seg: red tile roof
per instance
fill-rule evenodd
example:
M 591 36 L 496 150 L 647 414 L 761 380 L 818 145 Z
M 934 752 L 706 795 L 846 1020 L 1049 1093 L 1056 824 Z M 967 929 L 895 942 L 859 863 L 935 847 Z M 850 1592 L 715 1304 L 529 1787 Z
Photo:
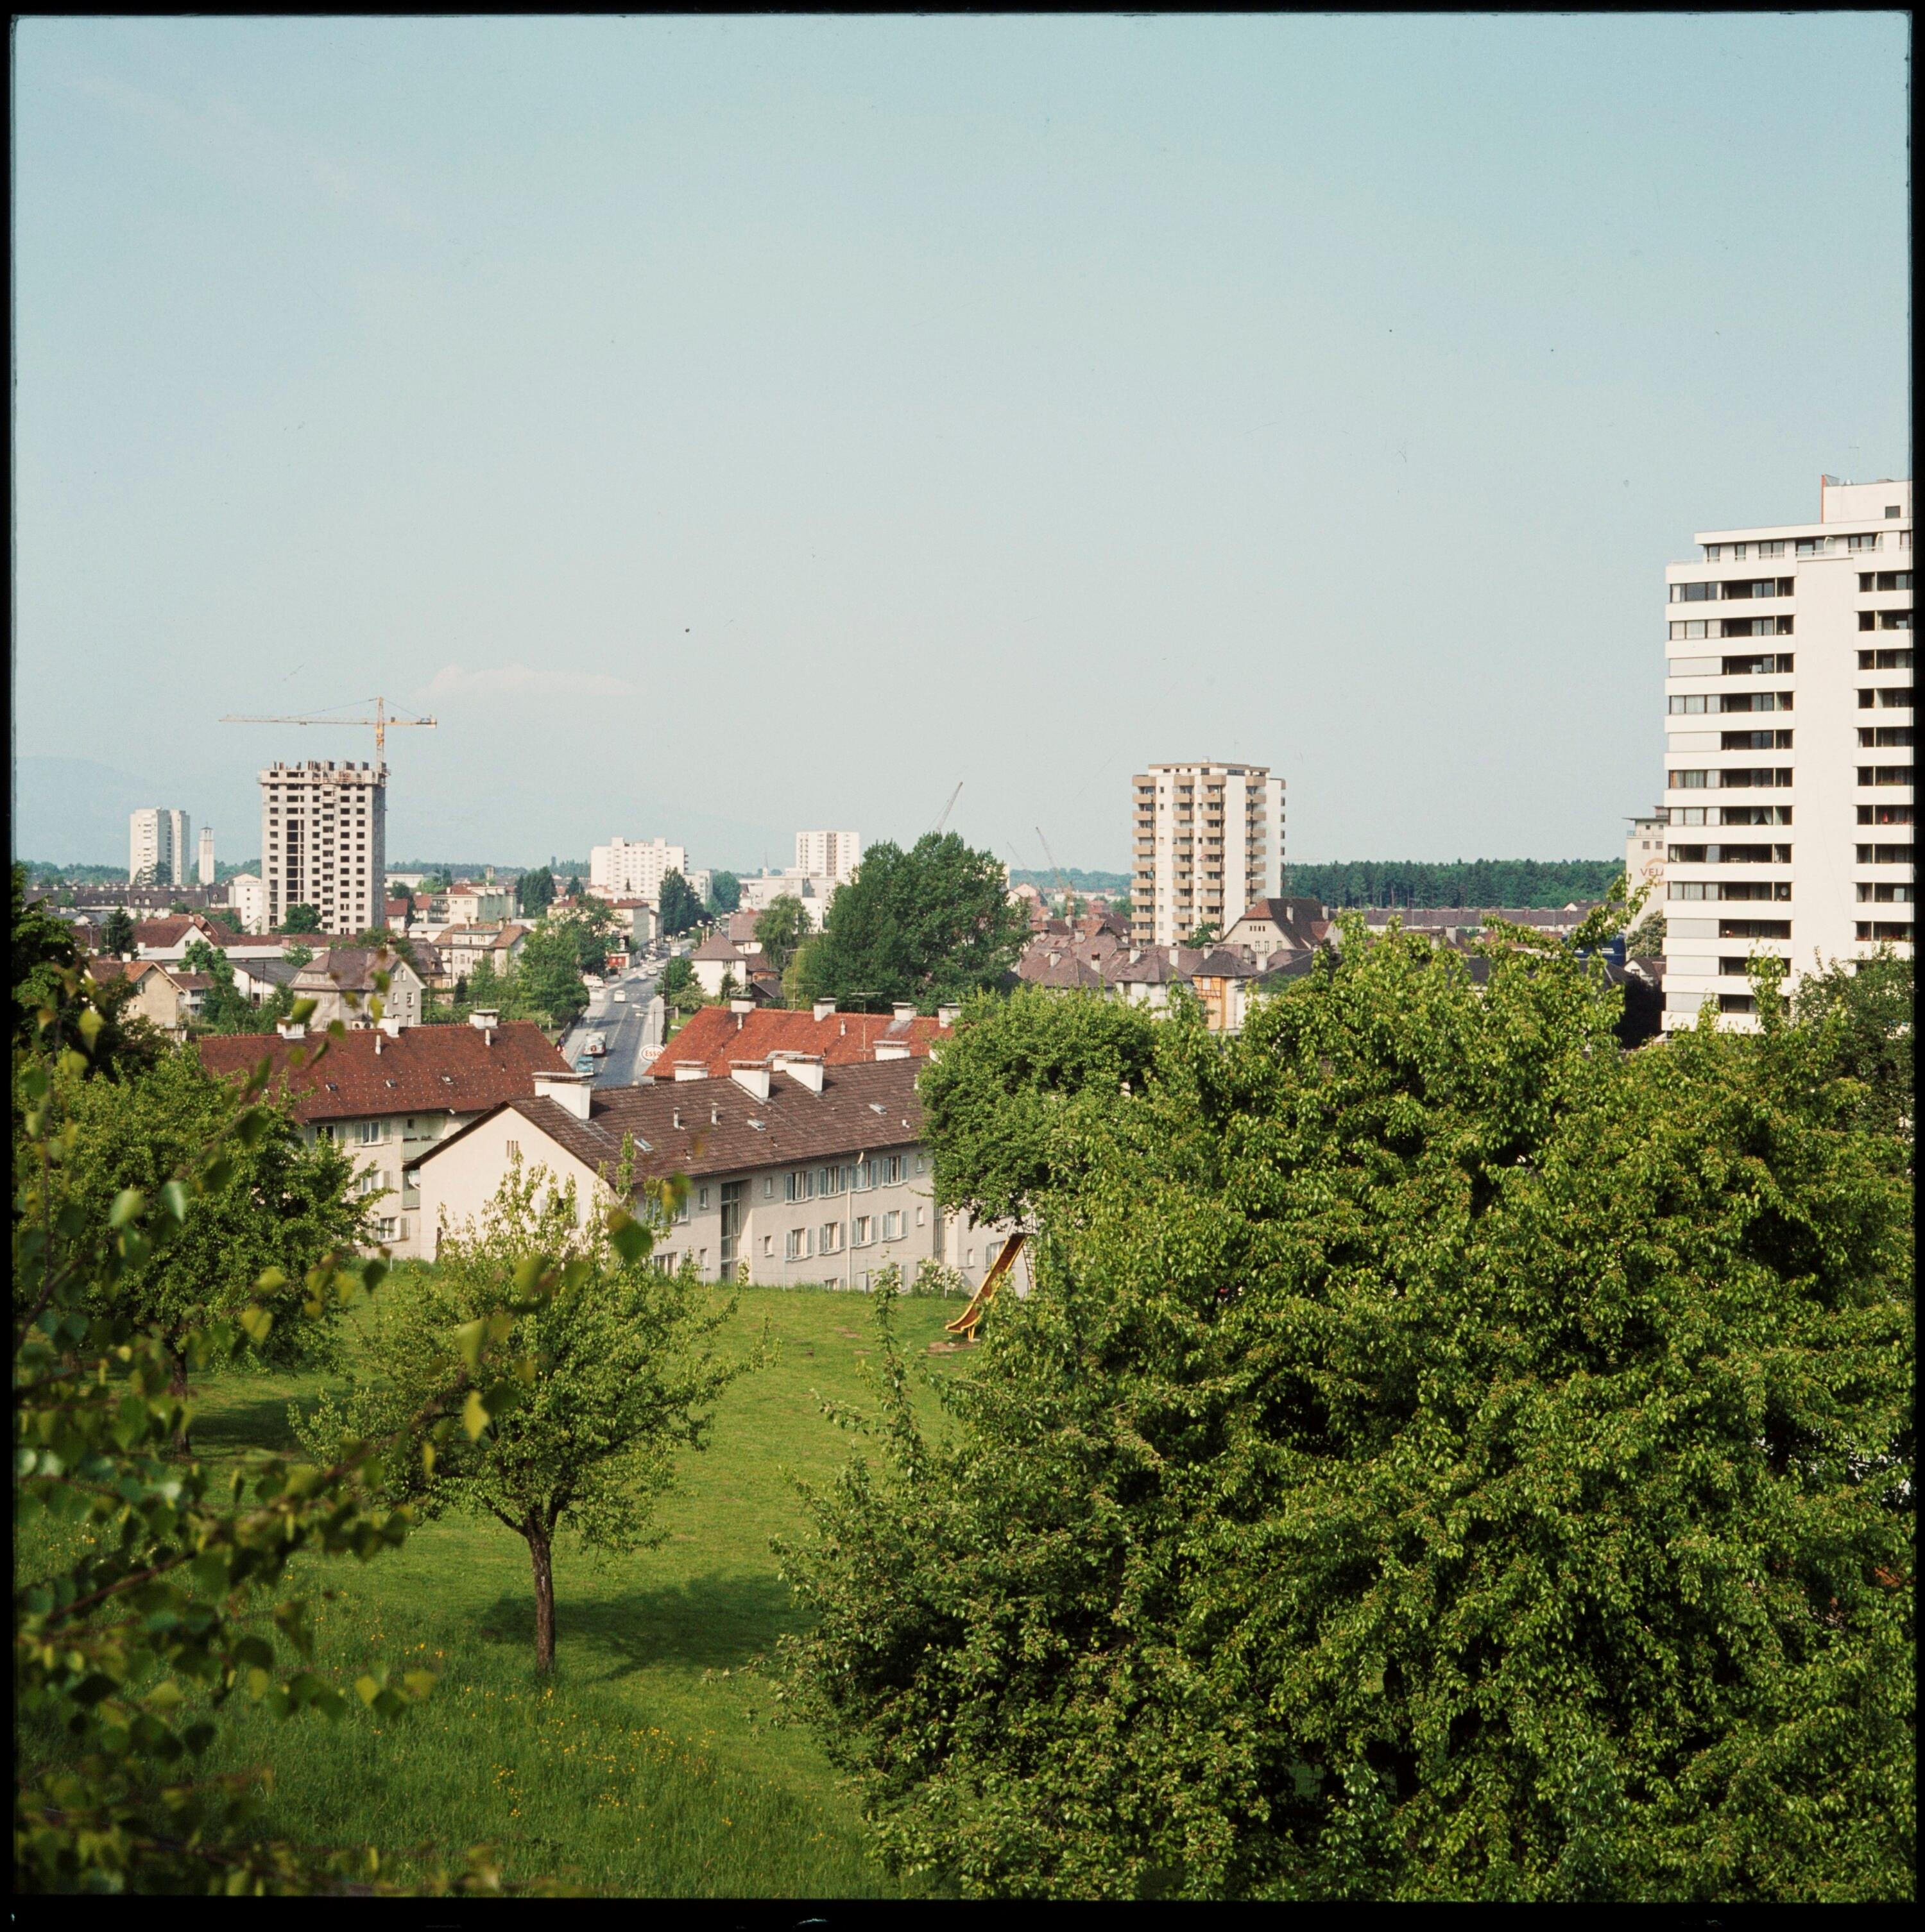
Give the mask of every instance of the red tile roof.
M 240 937 L 229 928 L 200 914 L 178 915 L 139 923 L 135 927 L 135 942 L 142 948 L 166 948 L 182 942 L 194 934 L 203 936 L 215 946 L 223 946 Z
M 873 1060 L 878 1042 L 906 1042 L 913 1057 L 925 1057 L 935 1042 L 949 1037 L 949 1030 L 934 1018 L 916 1016 L 903 1022 L 887 1014 L 832 1013 L 818 1022 L 810 1011 L 760 1008 L 743 1015 L 719 1006 L 700 1008 L 661 1051 L 649 1070 L 659 1082 L 674 1080 L 677 1062 L 699 1062 L 709 1077 L 726 1077 L 733 1061 L 760 1060 L 775 1050 L 818 1055 L 830 1066 Z
M 329 1043 L 325 1055 L 297 1069 L 288 1066 L 289 1053 L 298 1046 L 311 1054 L 320 1035 L 301 1042 L 244 1036 L 209 1038 L 196 1043 L 203 1066 L 224 1076 L 243 1077 L 263 1056 L 271 1058 L 275 1070 L 270 1090 L 295 1094 L 294 1116 L 301 1121 L 433 1112 L 478 1113 L 511 1098 L 533 1098 L 535 1074 L 568 1072 L 562 1056 L 532 1023 L 510 1022 L 485 1031 L 471 1026 L 442 1024 L 403 1028 L 393 1037 L 374 1029 L 352 1031 Z

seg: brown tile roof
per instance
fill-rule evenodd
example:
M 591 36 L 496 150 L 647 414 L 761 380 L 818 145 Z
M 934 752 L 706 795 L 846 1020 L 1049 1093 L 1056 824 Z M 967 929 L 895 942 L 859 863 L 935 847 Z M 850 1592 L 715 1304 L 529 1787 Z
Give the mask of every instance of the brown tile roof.
M 331 988 L 366 992 L 374 991 L 374 974 L 378 970 L 391 970 L 402 961 L 394 949 L 334 946 L 316 952 L 312 960 L 301 968 L 292 983 L 298 992 L 326 992 Z M 385 961 L 376 957 L 379 950 L 386 950 L 388 956 Z
M 741 1016 L 720 1006 L 700 1008 L 663 1048 L 650 1072 L 659 1081 L 673 1081 L 676 1061 L 700 1062 L 710 1076 L 726 1077 L 732 1060 L 760 1060 L 776 1050 L 820 1056 L 829 1066 L 873 1060 L 878 1042 L 906 1042 L 913 1057 L 927 1055 L 933 1043 L 949 1036 L 934 1017 L 913 1016 L 904 1024 L 890 1015 L 832 1013 L 817 1022 L 811 1012 L 762 1008 Z
M 736 944 L 725 936 L 717 934 L 710 938 L 687 956 L 692 961 L 739 961 L 743 956 Z
M 610 1175 L 619 1163 L 624 1135 L 634 1137 L 638 1180 L 678 1173 L 697 1177 L 845 1157 L 913 1145 L 921 1138 L 922 1117 L 915 1088 L 920 1064 L 913 1058 L 826 1069 L 820 1094 L 779 1072 L 772 1077 L 770 1096 L 759 1100 L 731 1078 L 592 1090 L 589 1119 L 581 1120 L 552 1099 L 518 1097 L 504 1102 L 597 1172 Z M 433 1159 L 461 1137 L 458 1133 L 437 1143 L 421 1160 Z
M 166 948 L 185 941 L 192 935 L 199 934 L 215 946 L 224 947 L 240 936 L 226 927 L 200 914 L 188 914 L 139 922 L 135 927 L 136 943 L 143 948 Z
M 565 1073 L 569 1070 L 559 1053 L 531 1022 L 511 1022 L 492 1028 L 492 1036 L 472 1026 L 447 1024 L 407 1028 L 391 1037 L 374 1029 L 353 1031 L 331 1042 L 324 1058 L 296 1070 L 287 1066 L 289 1053 L 298 1045 L 311 1052 L 316 1041 L 242 1036 L 206 1039 L 196 1044 L 203 1064 L 217 1074 L 241 1077 L 265 1055 L 275 1064 L 271 1090 L 295 1094 L 294 1118 L 303 1121 L 413 1112 L 480 1112 L 513 1097 L 532 1097 L 536 1073 Z

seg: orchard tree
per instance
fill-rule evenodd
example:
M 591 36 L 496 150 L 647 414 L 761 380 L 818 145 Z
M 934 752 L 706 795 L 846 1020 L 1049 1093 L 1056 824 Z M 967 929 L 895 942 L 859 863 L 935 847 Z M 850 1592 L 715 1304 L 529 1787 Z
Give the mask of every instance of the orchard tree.
M 212 1321 L 235 1319 L 238 1310 L 257 1301 L 275 1318 L 259 1346 L 273 1360 L 323 1340 L 324 1328 L 292 1319 L 307 1298 L 299 1282 L 326 1255 L 347 1250 L 365 1237 L 366 1203 L 350 1196 L 354 1164 L 330 1138 L 308 1142 L 284 1108 L 258 1106 L 250 1109 L 247 1131 L 234 1136 L 215 1180 L 191 1199 L 167 1244 L 116 1273 L 112 1305 L 94 1310 L 101 1316 L 136 1321 L 156 1336 L 170 1366 L 173 1393 L 185 1394 L 191 1336 Z M 136 1078 L 101 1082 L 70 1064 L 54 1075 L 59 1112 L 74 1138 L 52 1182 L 56 1213 L 70 1207 L 89 1225 L 106 1222 L 115 1201 L 132 1190 L 151 1201 L 196 1148 L 226 1138 L 245 1096 L 232 1082 L 206 1072 L 191 1047 L 172 1052 Z M 264 1297 L 257 1283 L 271 1269 L 283 1279 L 280 1288 Z
M 314 1670 L 309 1603 L 280 1589 L 297 1556 L 371 1558 L 404 1538 L 410 1514 L 373 1497 L 381 1454 L 481 1426 L 517 1385 L 514 1368 L 480 1335 L 388 1443 L 361 1440 L 319 1466 L 266 1456 L 216 1469 L 175 1447 L 190 1431 L 192 1410 L 175 1388 L 177 1350 L 196 1366 L 229 1362 L 272 1336 L 288 1286 L 274 1269 L 226 1300 L 228 1312 L 169 1336 L 151 1322 L 128 1279 L 166 1270 L 173 1244 L 231 1188 L 232 1170 L 280 1124 L 259 1103 L 268 1069 L 264 1060 L 208 1141 L 190 1146 L 156 1186 L 77 1197 L 66 1176 L 73 1100 L 121 1086 L 118 1078 L 83 1076 L 108 1024 L 78 973 L 44 1006 L 15 1063 L 14 1366 L 15 1892 L 218 1894 L 391 1891 L 370 1852 L 318 1849 L 259 1835 L 259 1768 L 207 1776 L 197 1770 L 237 1692 L 285 1719 L 338 1717 L 348 1700 Z M 354 1690 L 384 1724 L 432 1691 L 433 1675 L 370 1661 Z M 301 1299 L 318 1313 L 377 1288 L 383 1270 L 324 1255 L 306 1274 Z M 499 1891 L 500 1879 L 486 1848 L 476 1847 L 455 1873 L 431 1867 L 411 1889 Z M 531 1306 L 559 1284 L 553 1270 L 532 1286 Z
M 553 1552 L 558 1535 L 568 1532 L 586 1549 L 627 1552 L 661 1540 L 650 1526 L 655 1503 L 671 1485 L 677 1453 L 705 1447 L 713 1402 L 749 1363 L 718 1360 L 709 1342 L 733 1312 L 733 1301 L 715 1309 L 692 1267 L 667 1275 L 649 1262 L 649 1234 L 643 1222 L 597 1214 L 586 1228 L 578 1224 L 575 1193 L 516 1160 L 478 1222 L 445 1234 L 433 1275 L 382 1308 L 342 1412 L 326 1397 L 310 1422 L 290 1412 L 312 1454 L 331 1457 L 340 1440 L 391 1435 L 458 1368 L 460 1337 L 487 1333 L 534 1369 L 523 1396 L 509 1412 L 493 1417 L 471 1442 L 451 1442 L 431 1460 L 397 1460 L 393 1490 L 430 1516 L 451 1504 L 496 1520 L 524 1540 L 530 1557 L 535 1600 L 536 1670 L 553 1670 L 556 1641 Z M 530 1281 L 559 1264 L 565 1286 L 535 1313 L 517 1313 Z
M 1007 898 L 1003 868 L 990 852 L 970 849 L 958 835 L 931 833 L 907 852 L 887 841 L 868 848 L 855 878 L 839 887 L 829 904 L 822 934 L 806 948 L 798 974 L 799 1003 L 828 997 L 848 1007 L 884 1008 L 897 1001 L 913 1002 L 923 1012 L 1002 982 L 1029 934 L 1027 914 Z
M 939 1198 L 1029 1208 L 1041 1226 L 1035 1292 L 991 1310 L 972 1374 L 945 1383 L 949 1426 L 925 1437 L 886 1320 L 874 1450 L 811 1502 L 811 1533 L 784 1552 L 808 1627 L 788 1641 L 789 1694 L 849 1773 L 891 1866 L 973 1895 L 1573 1900 L 1900 1900 L 1913 1892 L 1912 1282 L 1909 1137 L 1867 1119 L 1865 1067 L 1909 1017 L 1791 1016 L 1761 970 L 1756 1035 L 1699 1025 L 1632 1054 L 1615 1045 L 1621 1000 L 1594 958 L 1616 908 L 1564 944 L 1508 932 L 1483 944 L 1489 982 L 1422 936 L 1345 928 L 1342 952 L 1255 1006 L 1239 1036 L 1213 1035 L 1192 1000 L 1156 1026 L 1147 1067 L 1090 995 L 1055 994 L 1063 1044 L 1051 1051 L 1042 1003 L 982 1010 L 928 1070 Z

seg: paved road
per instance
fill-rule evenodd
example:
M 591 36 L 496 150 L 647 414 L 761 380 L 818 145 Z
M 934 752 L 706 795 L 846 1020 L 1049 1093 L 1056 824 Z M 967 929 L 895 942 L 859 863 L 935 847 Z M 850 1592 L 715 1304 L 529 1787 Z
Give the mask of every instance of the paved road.
M 604 1036 L 608 1052 L 595 1060 L 595 1085 L 602 1088 L 634 1084 L 639 1076 L 645 1013 L 655 992 L 658 969 L 637 969 L 624 976 L 619 985 L 627 996 L 625 1002 L 616 1003 L 611 997 L 613 988 L 592 990 L 589 1011 L 564 1039 L 562 1050 L 571 1066 L 574 1063 L 589 1034 L 599 1030 Z

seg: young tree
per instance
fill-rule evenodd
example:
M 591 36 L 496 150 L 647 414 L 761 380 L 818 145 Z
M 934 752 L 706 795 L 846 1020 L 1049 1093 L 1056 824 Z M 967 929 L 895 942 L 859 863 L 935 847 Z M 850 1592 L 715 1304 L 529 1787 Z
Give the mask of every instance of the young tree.
M 281 931 L 289 933 L 320 934 L 322 929 L 319 910 L 311 904 L 303 904 L 293 906 L 288 910 Z
M 566 896 L 571 900 L 580 900 L 583 890 L 582 882 L 579 877 L 571 875 L 567 881 L 565 890 Z
M 700 922 L 703 912 L 701 902 L 679 871 L 671 871 L 664 878 L 658 896 L 658 917 L 660 929 L 665 936 L 674 937 L 684 932 Z
M 1222 936 L 1222 928 L 1219 922 L 1207 920 L 1198 924 L 1189 935 L 1187 944 L 1192 947 L 1206 947 L 1214 944 Z
M 134 921 L 127 910 L 122 906 L 112 909 L 106 922 L 103 937 L 103 949 L 107 954 L 115 958 L 131 958 L 136 950 Z
M 292 941 L 283 946 L 281 956 L 284 963 L 294 966 L 298 969 L 310 963 L 315 956 L 314 950 L 297 941 Z
M 552 904 L 556 896 L 553 874 L 545 866 L 523 872 L 517 880 L 517 902 L 521 916 L 526 920 L 538 920 Z
M 284 1360 L 289 1348 L 316 1343 L 325 1330 L 294 1319 L 306 1298 L 300 1281 L 327 1254 L 347 1250 L 364 1237 L 367 1204 L 349 1196 L 354 1166 L 331 1139 L 308 1143 L 283 1109 L 254 1107 L 245 1133 L 237 1135 L 217 1177 L 190 1202 L 166 1247 L 117 1273 L 113 1305 L 95 1312 L 137 1322 L 156 1335 L 170 1365 L 175 1394 L 185 1394 L 191 1336 L 211 1321 L 235 1318 L 238 1309 L 259 1301 L 276 1319 L 260 1346 L 270 1359 Z M 70 1205 L 90 1226 L 106 1222 L 113 1202 L 130 1189 L 151 1201 L 193 1149 L 225 1136 L 244 1097 L 231 1083 L 207 1073 L 191 1048 L 170 1054 L 139 1077 L 103 1083 L 70 1066 L 55 1076 L 58 1104 L 75 1138 L 52 1184 L 57 1208 Z M 258 1282 L 269 1269 L 284 1278 L 281 1288 L 264 1299 Z
M 551 1671 L 556 1646 L 553 1549 L 559 1532 L 571 1531 L 585 1548 L 628 1552 L 661 1540 L 648 1529 L 655 1503 L 672 1483 L 676 1453 L 705 1447 L 713 1402 L 749 1363 L 719 1361 L 707 1344 L 735 1310 L 733 1300 L 715 1308 L 692 1268 L 667 1275 L 649 1263 L 645 1230 L 631 1224 L 625 1254 L 610 1240 L 604 1220 L 578 1226 L 575 1193 L 515 1161 L 479 1222 L 444 1238 L 435 1274 L 406 1300 L 385 1304 L 342 1415 L 326 1400 L 302 1433 L 312 1454 L 331 1456 L 340 1438 L 390 1434 L 457 1367 L 460 1334 L 489 1332 L 535 1369 L 524 1399 L 484 1426 L 472 1442 L 454 1442 L 427 1466 L 412 1459 L 398 1463 L 394 1489 L 430 1515 L 452 1503 L 496 1519 L 526 1542 L 535 1593 L 536 1670 Z M 566 1286 L 538 1313 L 517 1315 L 529 1280 L 559 1262 Z
M 673 956 L 664 966 L 658 989 L 669 1010 L 684 1013 L 691 1012 L 706 1003 L 701 987 L 688 959 Z
M 578 971 L 601 973 L 605 968 L 616 916 L 606 902 L 591 895 L 580 902 L 580 909 L 569 922 L 575 939 Z
M 1625 1054 L 1591 928 L 1571 944 L 1491 941 L 1489 983 L 1418 936 L 1370 941 L 1354 920 L 1338 957 L 1255 1008 L 1240 1036 L 1212 1036 L 1190 1001 L 1157 1027 L 1147 1078 L 1075 1045 L 1091 1022 L 1063 1000 L 1065 1078 L 1038 1075 L 1043 1010 L 1011 1008 L 1006 1049 L 982 1040 L 937 1141 L 939 1177 L 994 1205 L 1027 1202 L 1042 1225 L 1036 1292 L 997 1304 L 973 1374 L 948 1384 L 950 1428 L 926 1439 L 907 1402 L 907 1367 L 884 1341 L 880 1468 L 862 1462 L 812 1504 L 813 1535 L 785 1555 L 809 1624 L 789 1645 L 791 1696 L 851 1772 L 890 1862 L 981 1895 L 1689 1900 L 1907 1897 L 1912 1756 L 1910 1144 L 1861 1121 L 1864 1084 L 1836 1073 L 1837 1034 L 1789 1018 L 1762 981 L 1757 1036 L 1699 1028 Z M 1018 1160 L 995 1156 L 997 1086 Z
M 739 879 L 731 872 L 721 869 L 712 873 L 707 902 L 708 910 L 714 914 L 726 914 L 736 910 L 740 905 L 741 890 Z
M 923 1011 L 1000 983 L 1029 934 L 1027 915 L 1007 900 L 1003 868 L 991 853 L 971 850 L 956 834 L 931 834 L 907 853 L 887 841 L 868 848 L 856 877 L 839 887 L 830 903 L 820 939 L 808 946 L 796 990 L 803 1000 L 830 997 L 847 1006 L 880 1008 L 897 1001 L 913 1001 Z
M 756 920 L 755 939 L 775 974 L 782 975 L 811 928 L 808 910 L 799 897 L 786 894 L 777 896 Z

